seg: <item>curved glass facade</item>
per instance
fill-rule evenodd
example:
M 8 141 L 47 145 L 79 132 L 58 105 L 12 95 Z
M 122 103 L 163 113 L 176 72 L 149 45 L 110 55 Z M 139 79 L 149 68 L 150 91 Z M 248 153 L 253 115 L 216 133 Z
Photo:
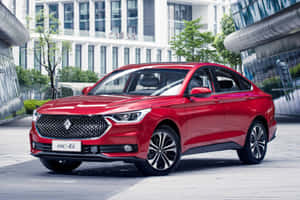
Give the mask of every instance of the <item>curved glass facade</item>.
M 237 2 L 232 4 L 231 6 L 231 10 L 233 18 L 234 18 L 235 24 L 237 30 L 244 28 L 252 24 L 272 15 L 282 10 L 295 4 L 300 1 L 300 0 L 238 0 Z
M 10 49 L 5 44 L 0 41 L 0 121 L 8 118 L 15 114 L 18 110 L 22 109 L 23 105 L 23 104 L 20 97 L 19 90 L 18 80 L 16 72 L 14 63 L 13 62 L 12 53 Z
M 277 116 L 285 115 L 292 116 L 300 116 L 300 27 L 291 26 L 295 28 L 291 31 L 281 32 L 279 36 L 265 36 L 264 40 L 258 45 L 253 42 L 251 48 L 241 51 L 244 72 L 245 76 L 263 90 L 272 95 L 275 105 L 275 109 Z M 237 29 L 243 29 L 244 33 L 248 31 L 247 26 L 251 25 L 251 30 L 255 30 L 256 23 L 260 21 L 269 25 L 274 18 L 281 19 L 288 14 L 300 8 L 300 0 L 240 0 L 232 5 L 233 16 Z M 286 21 L 286 26 L 289 27 L 289 21 Z M 278 22 L 279 20 L 273 20 Z

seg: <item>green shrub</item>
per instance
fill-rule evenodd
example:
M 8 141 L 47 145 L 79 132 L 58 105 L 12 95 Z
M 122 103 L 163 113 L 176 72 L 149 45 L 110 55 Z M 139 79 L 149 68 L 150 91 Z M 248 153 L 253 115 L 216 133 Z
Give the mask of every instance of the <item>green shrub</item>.
M 49 99 L 47 100 L 26 100 L 24 101 L 24 105 L 26 112 L 26 114 L 32 114 L 35 109 L 41 106 L 47 102 L 50 101 Z
M 60 82 L 96 82 L 98 79 L 98 77 L 96 73 L 91 71 L 82 71 L 80 68 L 76 67 L 64 67 L 64 68 L 59 70 L 58 74 L 60 78 L 59 79 Z
M 16 70 L 18 78 L 18 79 L 20 86 L 28 87 L 32 87 L 35 85 L 46 85 L 49 83 L 49 79 L 48 76 L 41 74 L 41 72 L 37 70 L 33 69 L 29 70 L 23 68 L 17 65 Z
M 293 79 L 300 77 L 300 64 L 299 64 L 294 67 L 290 68 L 290 73 Z

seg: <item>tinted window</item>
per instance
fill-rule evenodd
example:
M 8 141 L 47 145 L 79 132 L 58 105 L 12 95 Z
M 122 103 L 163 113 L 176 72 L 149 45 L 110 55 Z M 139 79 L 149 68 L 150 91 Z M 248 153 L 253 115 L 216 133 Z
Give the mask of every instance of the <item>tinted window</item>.
M 190 93 L 193 88 L 198 87 L 203 87 L 208 88 L 212 90 L 212 86 L 210 76 L 209 78 L 209 73 L 205 70 L 201 69 L 201 70 L 196 71 L 192 77 L 189 83 L 188 88 L 188 92 Z
M 236 74 L 235 74 L 229 70 L 221 68 L 216 68 L 214 72 L 216 80 L 216 92 L 229 92 L 242 90 L 242 88 L 241 88 L 238 80 Z

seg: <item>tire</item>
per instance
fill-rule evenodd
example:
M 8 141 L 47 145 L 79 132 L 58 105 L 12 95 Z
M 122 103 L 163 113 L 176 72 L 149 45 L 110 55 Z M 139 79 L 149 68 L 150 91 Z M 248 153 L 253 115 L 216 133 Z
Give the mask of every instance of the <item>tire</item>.
M 267 143 L 268 141 L 267 136 L 267 132 L 266 128 L 261 121 L 254 121 L 250 127 L 247 134 L 246 142 L 243 148 L 237 151 L 240 161 L 244 163 L 245 164 L 258 164 L 264 159 L 267 149 Z
M 176 133 L 171 127 L 166 125 L 162 125 L 155 130 L 150 140 L 149 148 L 148 150 L 147 159 L 141 162 L 135 163 L 136 167 L 146 176 L 161 176 L 166 175 L 173 171 L 179 165 L 181 153 L 180 140 Z
M 43 165 L 50 170 L 59 173 L 63 173 L 70 172 L 79 167 L 81 163 L 81 161 L 77 161 L 63 160 L 59 160 L 45 159 L 41 158 L 40 160 Z

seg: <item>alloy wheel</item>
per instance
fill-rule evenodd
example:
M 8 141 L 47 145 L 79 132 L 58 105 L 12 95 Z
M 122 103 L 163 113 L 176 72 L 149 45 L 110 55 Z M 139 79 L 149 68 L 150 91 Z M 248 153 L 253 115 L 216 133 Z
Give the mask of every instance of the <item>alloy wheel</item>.
M 252 129 L 250 136 L 250 147 L 252 155 L 252 156 L 258 160 L 262 158 L 264 155 L 266 147 L 266 139 L 265 135 L 264 130 L 260 125 L 255 125 Z
M 175 139 L 172 137 L 166 132 L 162 131 L 158 131 L 153 134 L 150 141 L 149 149 L 147 157 L 147 161 L 154 169 L 162 171 L 162 170 L 166 170 L 173 166 L 174 162 L 175 163 L 178 152 L 177 153 L 177 148 Z

